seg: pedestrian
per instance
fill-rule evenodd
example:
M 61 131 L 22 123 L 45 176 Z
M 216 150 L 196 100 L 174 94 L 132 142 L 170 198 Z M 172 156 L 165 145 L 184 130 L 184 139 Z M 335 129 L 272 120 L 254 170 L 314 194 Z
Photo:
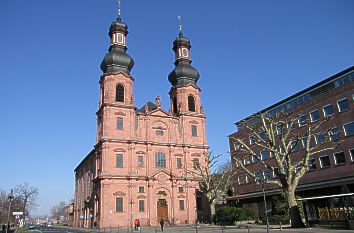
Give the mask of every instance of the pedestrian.
M 161 218 L 160 222 L 161 230 L 162 231 L 164 231 L 164 220 Z
M 140 220 L 138 218 L 138 224 L 137 224 L 139 232 L 140 230 Z
M 138 219 L 135 219 L 134 222 L 134 229 L 137 230 L 138 230 Z

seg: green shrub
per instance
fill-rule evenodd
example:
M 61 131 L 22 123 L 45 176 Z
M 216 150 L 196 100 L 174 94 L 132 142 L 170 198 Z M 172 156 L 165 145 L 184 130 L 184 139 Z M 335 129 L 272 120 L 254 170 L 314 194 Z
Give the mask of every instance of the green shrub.
M 245 221 L 253 219 L 255 219 L 255 215 L 254 212 L 248 209 L 238 208 L 231 206 L 224 205 L 222 206 L 216 210 L 215 219 L 216 223 L 220 225 L 232 225 L 239 221 Z

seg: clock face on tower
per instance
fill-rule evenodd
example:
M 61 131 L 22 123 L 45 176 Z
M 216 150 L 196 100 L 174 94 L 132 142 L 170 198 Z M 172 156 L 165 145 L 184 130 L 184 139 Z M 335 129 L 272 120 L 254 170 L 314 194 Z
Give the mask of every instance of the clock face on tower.
M 188 58 L 188 52 L 187 48 L 182 48 L 182 57 L 184 57 Z

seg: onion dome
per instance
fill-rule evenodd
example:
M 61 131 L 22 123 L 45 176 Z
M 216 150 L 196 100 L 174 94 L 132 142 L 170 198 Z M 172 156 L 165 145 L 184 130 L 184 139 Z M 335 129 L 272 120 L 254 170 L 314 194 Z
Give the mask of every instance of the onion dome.
M 125 74 L 130 75 L 130 71 L 131 71 L 134 65 L 134 60 L 126 53 L 127 49 L 126 44 L 126 37 L 128 33 L 128 25 L 121 21 L 119 16 L 116 21 L 112 23 L 109 30 L 110 42 L 109 52 L 106 54 L 100 66 L 103 73 L 114 73 L 120 71 L 124 72 Z
M 191 46 L 189 38 L 184 37 L 182 32 L 180 30 L 179 36 L 174 40 L 173 45 L 173 49 L 175 53 L 175 57 L 176 59 L 174 63 L 175 67 L 171 72 L 168 77 L 168 79 L 172 86 L 183 86 L 191 84 L 196 86 L 198 80 L 200 76 L 198 70 L 191 65 L 192 62 L 190 58 L 190 50 Z

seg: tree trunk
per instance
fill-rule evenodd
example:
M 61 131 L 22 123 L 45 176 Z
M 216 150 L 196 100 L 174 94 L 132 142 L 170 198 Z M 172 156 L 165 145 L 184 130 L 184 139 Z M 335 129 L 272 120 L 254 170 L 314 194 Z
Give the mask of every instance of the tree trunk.
M 289 214 L 291 222 L 291 227 L 294 228 L 304 228 L 305 226 L 305 225 L 302 220 L 300 212 L 298 207 L 297 204 L 295 196 L 295 188 L 289 187 L 286 193 L 288 197 L 289 210 Z

